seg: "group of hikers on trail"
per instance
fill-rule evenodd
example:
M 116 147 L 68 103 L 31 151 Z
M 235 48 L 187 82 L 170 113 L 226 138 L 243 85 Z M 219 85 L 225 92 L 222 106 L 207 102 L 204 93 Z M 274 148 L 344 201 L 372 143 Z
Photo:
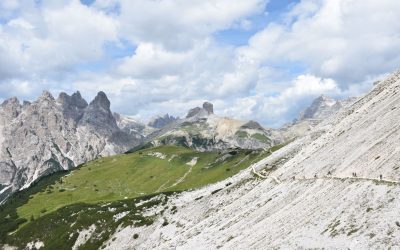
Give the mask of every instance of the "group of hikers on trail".
M 357 174 L 356 172 L 352 172 L 352 177 L 353 177 L 357 178 Z M 332 175 L 331 171 L 328 171 L 327 176 L 332 176 Z M 380 174 L 379 177 L 380 180 L 384 179 L 383 178 L 382 174 Z M 292 180 L 296 180 L 296 177 L 294 176 L 293 175 Z M 317 173 L 316 175 L 315 173 L 314 178 L 318 178 Z M 305 179 L 305 176 L 304 177 Z

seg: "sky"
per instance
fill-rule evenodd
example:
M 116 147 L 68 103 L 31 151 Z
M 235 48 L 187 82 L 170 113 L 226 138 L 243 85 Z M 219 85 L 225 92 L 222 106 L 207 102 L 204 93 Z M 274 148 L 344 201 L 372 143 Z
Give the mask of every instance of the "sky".
M 336 98 L 344 98 L 362 95 L 371 89 L 374 82 L 382 79 L 400 66 L 400 23 L 397 18 L 400 11 L 400 0 L 174 0 L 0 0 L 0 101 L 15 96 L 22 100 L 35 100 L 45 89 L 57 96 L 61 90 L 70 94 L 78 90 L 89 101 L 101 90 L 107 93 L 114 111 L 146 121 L 151 117 L 168 113 L 182 118 L 190 108 L 201 105 L 205 101 L 213 102 L 216 113 L 222 116 L 258 121 L 265 126 L 278 127 L 292 120 L 317 97 L 323 94 Z

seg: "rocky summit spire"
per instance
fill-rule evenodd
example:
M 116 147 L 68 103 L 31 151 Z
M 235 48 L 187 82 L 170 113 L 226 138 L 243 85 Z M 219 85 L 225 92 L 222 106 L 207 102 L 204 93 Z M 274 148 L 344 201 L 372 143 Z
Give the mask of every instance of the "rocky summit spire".
M 213 104 L 209 102 L 204 102 L 203 105 L 203 109 L 207 111 L 209 115 L 210 114 L 214 114 L 213 108 Z
M 11 117 L 16 117 L 20 114 L 21 110 L 21 106 L 19 101 L 16 97 L 12 97 L 12 98 L 6 100 L 0 105 L 3 109 L 6 114 Z
M 39 98 L 40 99 L 55 100 L 53 96 L 50 92 L 45 90 Z
M 102 91 L 100 91 L 95 98 L 90 104 L 92 106 L 98 106 L 104 108 L 102 109 L 109 110 L 110 108 L 110 102 L 106 94 Z
M 148 126 L 155 128 L 161 128 L 179 119 L 173 116 L 168 115 L 170 114 L 166 114 L 163 116 L 158 116 L 154 118 L 149 121 Z
M 103 91 L 100 91 L 94 99 L 85 110 L 82 118 L 80 121 L 81 124 L 88 124 L 95 128 L 99 132 L 105 134 L 110 134 L 114 132 L 119 130 L 115 118 L 112 113 L 110 109 L 110 102 L 106 95 Z
M 63 92 L 60 93 L 57 102 L 61 104 L 63 109 L 63 113 L 67 118 L 71 118 L 75 120 L 76 122 L 79 121 L 83 114 L 84 110 L 88 105 L 86 101 L 82 97 L 79 92 L 80 91 L 77 91 L 71 96 Z
M 75 103 L 75 107 L 76 105 L 77 107 L 82 109 L 87 107 L 88 105 L 88 104 L 85 99 L 83 99 L 79 91 L 78 91 L 74 93 L 73 93 L 71 97 L 71 100 L 74 105 Z
M 186 117 L 186 118 L 197 117 L 203 117 L 207 116 L 211 114 L 214 114 L 213 108 L 213 104 L 208 102 L 204 102 L 202 108 L 198 107 L 189 110 L 189 111 Z

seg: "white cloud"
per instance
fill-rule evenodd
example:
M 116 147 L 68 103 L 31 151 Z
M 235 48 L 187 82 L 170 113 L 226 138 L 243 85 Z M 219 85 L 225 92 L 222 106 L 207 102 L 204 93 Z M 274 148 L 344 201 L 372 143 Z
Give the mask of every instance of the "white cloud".
M 55 8 L 51 3 L 48 8 L 45 2 L 43 9 L 36 9 L 28 8 L 29 12 L 24 9 L 20 10 L 23 16 L 9 20 L 5 25 L 0 26 L 0 51 L 2 58 L 0 59 L 1 71 L 8 72 L 2 76 L 7 76 L 12 74 L 16 77 L 20 77 L 40 74 L 47 75 L 51 75 L 51 72 L 60 73 L 60 71 L 71 70 L 78 64 L 82 64 L 94 60 L 100 59 L 103 53 L 103 46 L 106 41 L 112 41 L 117 39 L 117 22 L 104 14 L 95 11 L 79 3 L 79 1 L 73 1 Z
M 271 24 L 250 39 L 249 46 L 242 48 L 243 56 L 269 64 L 299 61 L 305 63 L 313 74 L 335 79 L 343 88 L 352 83 L 361 82 L 371 76 L 394 70 L 400 63 L 400 36 L 400 26 L 397 21 L 397 15 L 400 11 L 400 2 L 396 0 L 377 1 L 373 0 L 304 0 L 293 8 L 291 12 L 287 14 L 287 24 Z
M 72 91 L 78 88 L 89 99 L 99 90 L 105 90 L 109 95 L 114 109 L 120 112 L 144 118 L 159 113 L 169 112 L 183 116 L 188 109 L 206 100 L 214 102 L 216 110 L 222 114 L 245 119 L 254 119 L 275 126 L 288 121 L 313 98 L 323 93 L 342 97 L 359 94 L 369 89 L 372 81 L 400 66 L 400 27 L 397 16 L 400 11 L 400 2 L 396 0 L 304 0 L 293 6 L 282 18 L 270 23 L 250 38 L 246 46 L 238 47 L 221 44 L 215 41 L 214 34 L 225 29 L 249 29 L 253 27 L 254 15 L 264 13 L 268 0 L 133 0 L 97 0 L 90 6 L 83 5 L 77 0 L 42 0 L 39 5 L 33 1 L 0 0 L 0 14 L 5 23 L 0 23 L 0 98 L 15 95 L 32 98 L 46 88 L 56 92 L 62 90 Z M 109 43 L 117 44 L 128 44 L 134 51 L 115 58 L 109 55 L 104 46 Z M 109 65 L 102 69 L 86 70 L 82 65 L 97 61 L 105 62 Z
M 223 114 L 230 116 L 235 116 L 244 119 L 255 119 L 264 123 L 270 126 L 277 127 L 290 120 L 295 116 L 309 104 L 308 102 L 313 99 L 322 94 L 326 94 L 332 96 L 343 96 L 342 92 L 334 80 L 330 79 L 322 79 L 312 75 L 301 75 L 292 80 L 291 84 L 276 95 L 269 95 L 266 93 L 259 93 L 255 95 L 238 98 L 229 106 L 229 105 L 224 109 Z
M 157 43 L 169 50 L 189 50 L 197 40 L 201 40 L 218 30 L 226 28 L 237 23 L 243 22 L 247 16 L 263 11 L 267 0 L 216 0 L 212 1 L 196 0 L 189 1 L 185 0 L 166 1 L 166 0 L 157 1 L 139 0 L 134 1 L 128 0 L 121 0 L 121 14 L 119 18 L 122 24 L 122 34 L 130 39 L 136 44 L 144 42 Z

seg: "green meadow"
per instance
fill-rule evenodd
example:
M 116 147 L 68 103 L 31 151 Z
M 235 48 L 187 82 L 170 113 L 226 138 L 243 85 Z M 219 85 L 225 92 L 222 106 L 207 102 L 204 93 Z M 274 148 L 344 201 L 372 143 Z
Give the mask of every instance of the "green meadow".
M 202 187 L 229 178 L 283 146 L 276 146 L 267 151 L 261 150 L 232 149 L 210 152 L 201 152 L 179 146 L 165 145 L 160 147 L 148 148 L 130 153 L 97 159 L 87 163 L 71 171 L 60 172 L 43 178 L 27 189 L 16 193 L 4 204 L 0 208 L 0 246 L 7 243 L 23 248 L 29 242 L 35 239 L 42 239 L 46 245 L 45 249 L 71 247 L 77 236 L 76 232 L 89 226 L 93 223 L 98 227 L 98 237 L 92 239 L 84 249 L 98 249 L 121 224 L 130 225 L 136 221 L 137 226 L 153 223 L 154 217 L 144 217 L 138 214 L 143 208 L 137 204 L 142 200 L 162 194 L 167 198 L 170 194 Z M 127 214 L 124 220 L 118 221 L 113 220 L 115 215 L 123 212 Z M 46 230 L 35 230 L 42 227 Z M 150 202 L 149 206 L 156 205 Z

